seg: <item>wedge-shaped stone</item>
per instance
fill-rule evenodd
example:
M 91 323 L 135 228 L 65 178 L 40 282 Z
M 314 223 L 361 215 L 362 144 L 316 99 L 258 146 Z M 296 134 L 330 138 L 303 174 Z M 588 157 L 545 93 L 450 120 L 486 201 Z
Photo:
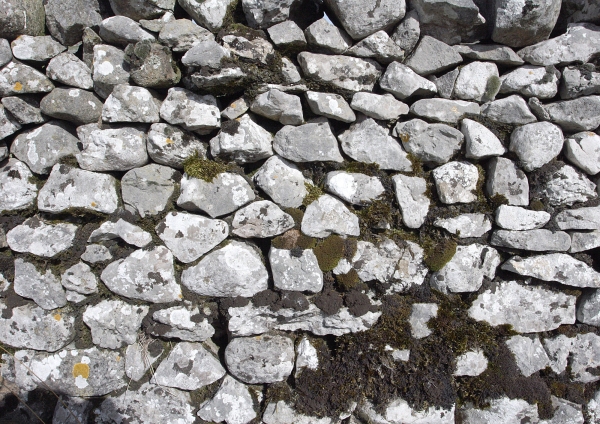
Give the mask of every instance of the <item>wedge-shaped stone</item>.
M 247 386 L 232 377 L 227 375 L 224 379 L 219 389 L 213 397 L 201 405 L 197 415 L 204 420 L 212 422 L 224 421 L 229 424 L 245 424 L 251 421 L 257 416 L 254 405 L 253 399 Z
M 224 129 L 215 137 L 210 142 L 211 153 L 213 157 L 221 156 L 235 161 L 240 164 L 253 163 L 269 157 L 273 155 L 273 150 L 272 145 L 273 139 L 273 135 L 255 122 L 247 113 L 235 121 L 229 121 L 224 124 Z
M 120 238 L 127 243 L 139 247 L 143 247 L 149 244 L 152 240 L 152 235 L 141 228 L 120 218 L 117 222 L 107 221 L 103 223 L 95 230 L 91 233 L 88 239 L 88 242 L 96 242 Z
M 461 100 L 454 100 L 435 98 L 433 99 L 421 99 L 412 104 L 410 111 L 416 116 L 434 121 L 442 122 L 452 124 L 456 124 L 464 117 L 468 114 L 475 115 L 479 115 L 480 111 L 478 103 Z
M 9 63 L 0 70 L 0 97 L 32 93 L 46 93 L 54 90 L 54 85 L 46 76 L 35 69 L 29 66 L 14 61 Z
M 393 62 L 387 67 L 385 72 L 380 81 L 381 88 L 391 93 L 398 98 L 402 100 L 412 96 L 433 96 L 437 91 L 435 84 L 419 75 L 409 67 L 398 62 Z
M 243 238 L 269 238 L 281 234 L 294 227 L 295 224 L 292 216 L 282 211 L 277 205 L 270 201 L 265 200 L 253 202 L 253 203 L 237 211 L 234 216 L 232 223 L 232 233 Z
M 293 162 L 331 161 L 336 162 L 342 162 L 343 158 L 339 150 L 338 142 L 332 131 L 326 118 L 318 118 L 308 123 L 298 126 L 286 126 L 277 132 L 273 141 L 273 148 L 280 156 Z
M 560 212 L 556 215 L 555 220 L 556 223 L 561 230 L 600 230 L 600 206 L 595 207 L 586 207 L 575 209 L 568 209 Z
M 434 225 L 445 229 L 449 232 L 456 235 L 460 238 L 480 237 L 492 229 L 492 225 L 489 219 L 485 214 L 479 213 L 468 213 L 459 215 L 453 218 L 436 218 Z
M 340 201 L 329 195 L 325 194 L 307 206 L 301 225 L 302 232 L 307 235 L 313 237 L 323 238 L 327 237 L 333 233 L 343 235 L 357 236 L 360 234 L 359 221 L 358 217 L 353 213 Z
M 507 230 L 531 230 L 540 228 L 547 224 L 551 217 L 551 215 L 544 211 L 538 211 L 528 210 L 521 207 L 505 205 L 500 205 L 495 212 L 495 221 L 498 226 Z M 563 229 L 560 225 L 559 223 L 559 228 Z
M 75 225 L 67 223 L 47 224 L 38 217 L 32 217 L 15 227 L 6 234 L 6 240 L 10 248 L 14 251 L 24 253 L 30 253 L 39 256 L 48 257 L 52 257 L 72 246 L 78 227 Z

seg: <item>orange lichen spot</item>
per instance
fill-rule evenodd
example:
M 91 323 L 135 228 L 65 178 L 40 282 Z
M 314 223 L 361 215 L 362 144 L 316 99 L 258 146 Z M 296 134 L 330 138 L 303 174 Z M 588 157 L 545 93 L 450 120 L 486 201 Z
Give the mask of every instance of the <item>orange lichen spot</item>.
M 76 363 L 73 367 L 72 373 L 74 378 L 76 378 L 80 376 L 86 379 L 89 377 L 90 370 L 89 365 L 88 365 L 84 363 Z
M 17 91 L 22 91 L 23 87 L 22 83 L 18 82 L 16 82 L 14 86 L 14 90 Z
M 91 203 L 91 207 L 97 207 L 97 203 L 93 201 Z
M 456 108 L 455 106 L 451 108 L 451 111 L 456 113 L 459 112 L 457 106 Z
M 410 136 L 407 134 L 403 133 L 398 135 L 401 141 L 405 143 L 409 141 L 410 140 Z
M 56 321 L 60 321 L 62 318 L 62 316 L 61 315 L 57 313 L 58 314 L 56 314 L 53 316 Z
M 173 144 L 174 142 L 171 138 L 167 138 L 165 142 L 167 143 L 165 144 Z
M 117 355 L 116 357 L 116 361 L 119 362 L 120 362 L 121 358 L 122 359 L 120 355 Z
M 183 295 L 181 293 L 177 296 L 181 299 L 183 299 Z

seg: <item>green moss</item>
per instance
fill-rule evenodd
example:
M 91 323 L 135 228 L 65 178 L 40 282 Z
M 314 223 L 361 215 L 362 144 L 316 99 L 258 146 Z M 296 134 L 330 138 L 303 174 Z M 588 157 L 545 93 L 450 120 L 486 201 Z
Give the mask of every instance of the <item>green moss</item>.
M 306 206 L 310 205 L 311 203 L 315 201 L 324 194 L 323 190 L 317 186 L 312 184 L 308 183 L 305 182 L 305 187 L 307 191 L 307 194 L 303 200 L 303 205 Z
M 327 272 L 333 270 L 337 265 L 340 259 L 344 258 L 351 259 L 356 252 L 356 239 L 344 239 L 337 235 L 331 235 L 319 243 L 313 250 L 318 261 L 319 266 L 323 272 Z
M 413 176 L 415 176 L 424 177 L 425 175 L 425 171 L 424 171 L 422 162 L 413 154 L 409 152 L 407 152 L 407 158 L 411 163 L 412 167 L 412 171 L 409 173 Z M 408 135 L 404 134 L 406 141 L 408 141 Z M 404 141 L 402 137 L 401 136 L 401 140 Z
M 344 274 L 336 275 L 335 278 L 337 282 L 339 287 L 344 291 L 350 291 L 356 287 L 361 283 L 359 276 L 355 269 L 351 269 L 348 273 Z
M 351 173 L 359 173 L 367 175 L 372 177 L 380 175 L 380 168 L 378 164 L 374 163 L 366 163 L 362 162 L 350 161 L 351 162 L 346 162 L 342 170 Z
M 290 250 L 294 248 L 299 248 L 303 250 L 308 249 L 313 249 L 316 245 L 318 241 L 314 238 L 310 237 L 303 234 L 298 231 L 295 232 L 299 233 L 291 236 L 285 235 L 289 233 L 275 237 L 272 241 L 270 245 L 278 249 L 286 249 Z
M 424 250 L 424 261 L 430 270 L 436 272 L 443 268 L 452 258 L 456 252 L 457 244 L 453 239 L 441 236 L 434 239 L 428 236 L 426 236 L 422 246 Z
M 73 155 L 68 155 L 59 159 L 58 163 L 71 166 L 72 167 L 77 168 L 79 165 L 77 160 L 75 156 Z
M 535 199 L 530 202 L 530 208 L 535 211 L 543 211 L 545 210 L 545 206 L 543 202 L 542 201 L 538 199 Z
M 201 179 L 210 183 L 218 174 L 229 171 L 228 166 L 220 162 L 199 157 L 197 151 L 195 154 L 187 158 L 183 163 L 184 171 L 189 177 Z
M 493 76 L 488 79 L 485 91 L 481 101 L 485 102 L 490 101 L 495 98 L 499 91 L 501 86 L 501 82 L 500 78 L 496 76 Z
M 508 199 L 503 195 L 501 194 L 495 194 L 489 198 L 489 202 L 493 210 L 496 210 L 499 206 L 504 205 L 508 205 L 509 203 Z
M 291 215 L 294 220 L 295 223 L 297 228 L 299 228 L 301 224 L 304 214 L 305 213 L 301 210 L 296 208 L 286 208 L 288 209 L 283 210 L 290 215 Z
M 358 212 L 360 220 L 361 230 L 362 234 L 372 228 L 380 229 L 381 228 L 385 228 L 386 224 L 392 224 L 394 220 L 393 217 L 393 211 L 390 200 L 386 199 L 374 200 L 368 207 L 367 207 Z
M 420 239 L 418 232 L 415 230 L 407 230 L 400 228 L 393 228 L 385 231 L 385 236 L 395 241 L 410 241 L 415 243 L 419 243 Z

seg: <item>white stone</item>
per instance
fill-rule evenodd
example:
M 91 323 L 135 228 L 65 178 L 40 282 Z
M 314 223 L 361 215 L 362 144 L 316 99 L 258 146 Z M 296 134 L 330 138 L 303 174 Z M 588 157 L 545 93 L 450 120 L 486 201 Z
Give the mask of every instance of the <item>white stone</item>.
M 456 235 L 460 238 L 480 237 L 492 229 L 492 224 L 490 220 L 486 215 L 479 213 L 469 213 L 460 215 L 454 218 L 445 218 L 447 219 L 438 218 L 434 221 L 434 225 L 445 229 L 449 232 Z
M 426 218 L 429 209 L 430 199 L 426 196 L 427 186 L 425 179 L 418 177 L 412 177 L 401 174 L 397 174 L 392 177 L 395 193 L 402 214 L 403 224 L 410 228 L 418 228 L 422 226 Z
M 327 237 L 333 233 L 341 235 L 357 236 L 360 234 L 359 221 L 358 217 L 353 213 L 340 201 L 329 195 L 326 194 L 321 196 L 307 207 L 301 223 L 301 229 L 304 234 L 312 237 L 323 238 Z
M 414 338 L 421 339 L 433 334 L 427 324 L 430 319 L 437 317 L 438 310 L 439 306 L 434 303 L 413 303 L 409 322 L 411 326 L 411 333 Z
M 541 228 L 549 222 L 551 215 L 544 211 L 535 211 L 516 206 L 502 205 L 495 210 L 495 223 L 502 228 L 509 230 L 529 230 Z
M 370 177 L 366 175 L 358 173 L 351 173 L 343 171 L 333 171 L 328 173 L 325 182 L 326 189 L 343 200 L 349 203 L 360 205 L 368 204 L 372 202 L 385 192 L 385 190 L 378 177 Z
M 473 100 L 479 102 L 484 102 L 493 100 L 499 89 L 499 76 L 498 69 L 495 63 L 485 62 L 472 62 L 460 69 L 460 72 L 456 80 L 454 90 L 454 96 L 460 99 L 467 100 Z
M 6 240 L 10 248 L 14 251 L 24 253 L 30 253 L 38 256 L 47 257 L 52 257 L 72 246 L 78 227 L 75 225 L 67 223 L 47 224 L 37 217 L 33 217 L 26 220 L 22 224 L 15 227 L 6 234 Z
M 253 177 L 256 184 L 276 203 L 280 206 L 286 208 L 296 208 L 302 205 L 303 199 L 309 193 L 305 186 L 309 181 L 303 175 L 296 165 L 276 155 L 271 157 L 261 166 Z
M 517 365 L 524 376 L 527 377 L 549 365 L 549 359 L 537 335 L 530 337 L 517 335 L 510 338 L 506 341 L 507 345 L 514 357 Z
M 274 283 L 274 286 L 282 290 L 303 291 L 307 291 L 313 293 L 317 293 L 321 291 L 323 287 L 323 274 L 319 267 L 316 255 L 309 249 L 302 250 L 300 253 L 293 253 L 289 250 L 279 249 L 272 246 L 269 253 L 269 260 Z
M 472 159 L 483 159 L 494 156 L 502 156 L 506 150 L 501 141 L 487 128 L 483 125 L 475 121 L 466 118 L 461 121 L 461 131 L 465 137 L 466 157 Z
M 486 370 L 488 366 L 488 361 L 483 352 L 479 350 L 469 351 L 462 354 L 456 358 L 456 363 L 455 370 L 453 373 L 454 376 L 478 376 Z
M 467 162 L 450 162 L 433 170 L 433 175 L 437 191 L 441 201 L 446 204 L 463 203 L 469 203 L 477 200 L 477 196 L 475 192 L 479 178 L 478 170 L 476 166 Z

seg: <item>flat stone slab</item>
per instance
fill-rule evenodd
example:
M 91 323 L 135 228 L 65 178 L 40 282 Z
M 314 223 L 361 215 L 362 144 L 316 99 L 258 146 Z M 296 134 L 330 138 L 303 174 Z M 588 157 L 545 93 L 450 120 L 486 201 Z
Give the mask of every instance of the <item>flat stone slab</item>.
M 364 92 L 358 92 L 352 97 L 351 108 L 368 116 L 374 119 L 383 120 L 392 120 L 397 119 L 402 115 L 408 114 L 410 108 L 406 104 L 395 99 L 393 95 L 389 94 L 385 95 L 381 95 Z
M 6 234 L 6 239 L 9 246 L 13 251 L 24 253 L 30 253 L 38 256 L 47 257 L 52 257 L 66 250 L 72 246 L 78 227 L 75 225 L 66 223 L 52 224 L 47 224 L 36 216 L 28 219 L 21 224 L 15 227 Z
M 404 122 L 399 122 L 395 127 L 393 132 L 394 136 L 398 137 L 402 143 L 403 148 L 408 152 L 416 156 L 418 159 L 426 164 L 440 165 L 447 162 L 455 155 L 459 152 L 464 140 L 464 136 L 460 131 L 445 124 L 437 123 L 431 124 L 419 119 L 414 119 Z
M 43 273 L 38 270 L 34 264 L 27 262 L 21 258 L 17 258 L 14 263 L 15 267 L 15 272 L 13 288 L 17 294 L 23 297 L 33 299 L 42 309 L 51 310 L 65 306 L 67 303 L 65 292 L 58 278 L 49 269 Z
M 531 230 L 540 228 L 544 226 L 550 221 L 551 215 L 544 211 L 535 211 L 516 206 L 502 205 L 495 210 L 495 223 L 502 228 L 509 230 Z M 559 228 L 565 230 L 561 226 L 557 221 Z
M 359 173 L 353 173 L 342 171 L 333 171 L 328 173 L 325 182 L 325 186 L 328 191 L 349 203 L 360 205 L 370 204 L 386 191 L 378 177 L 372 177 Z
M 360 233 L 359 222 L 359 218 L 353 213 L 340 201 L 330 195 L 324 194 L 307 206 L 301 225 L 302 232 L 307 235 L 312 237 L 323 238 L 327 237 L 333 233 L 343 235 L 358 236 Z
M 51 92 L 54 88 L 54 84 L 46 76 L 30 66 L 13 61 L 9 63 L 0 70 L 0 97 L 33 93 L 46 93 Z
M 521 372 L 521 374 L 527 377 L 549 365 L 549 359 L 544 348 L 537 335 L 532 337 L 517 335 L 510 338 L 506 341 L 506 344 L 513 355 L 516 363 Z
M 272 245 L 269 254 L 269 260 L 273 277 L 274 286 L 282 290 L 303 291 L 307 291 L 313 293 L 317 293 L 321 291 L 323 287 L 323 274 L 319 266 L 316 255 L 309 248 L 293 254 L 291 250 L 274 248 Z
M 554 220 L 561 230 L 600 230 L 600 206 L 594 207 L 585 207 L 574 209 L 567 209 L 560 212 L 555 216 Z
M 571 238 L 568 233 L 561 231 L 554 232 L 546 229 L 534 229 L 532 230 L 513 231 L 509 230 L 497 230 L 493 232 L 489 243 L 494 246 L 540 252 L 549 251 L 556 251 L 563 252 L 569 250 L 571 243 Z
M 467 214 L 463 214 L 453 218 L 437 218 L 434 222 L 434 226 L 440 227 L 445 229 L 449 232 L 456 235 L 460 238 L 480 237 L 492 229 L 492 223 L 486 215 L 479 213 L 471 213 Z
M 157 325 L 149 326 L 149 330 L 155 335 L 166 338 L 175 338 L 186 341 L 197 342 L 202 342 L 208 339 L 214 335 L 215 330 L 211 324 L 207 320 L 206 308 L 201 312 L 198 306 L 193 307 L 188 305 L 186 306 L 175 306 L 170 308 L 158 310 L 153 313 L 152 318 Z
M 273 202 L 266 200 L 260 200 L 252 203 L 238 210 L 235 214 L 231 224 L 232 228 L 232 233 L 243 238 L 269 238 L 281 234 L 294 227 L 295 223 L 292 216 L 284 212 Z
M 547 201 L 550 206 L 571 206 L 578 202 L 584 202 L 598 197 L 596 190 L 596 185 L 585 176 L 578 173 L 573 167 L 566 165 L 553 172 L 545 185 L 538 186 L 537 194 Z
M 273 141 L 273 150 L 282 157 L 293 162 L 305 162 L 322 161 L 343 162 L 343 158 L 340 152 L 337 140 L 332 131 L 329 123 L 326 118 L 318 118 L 308 123 L 298 126 L 286 126 L 277 132 Z
M 480 106 L 476 103 L 463 100 L 452 100 L 440 98 L 424 99 L 418 100 L 411 105 L 410 112 L 419 117 L 434 121 L 452 124 L 456 124 L 464 117 L 468 114 L 475 115 L 480 115 Z
M 311 91 L 307 91 L 305 94 L 308 104 L 313 113 L 324 116 L 328 118 L 348 123 L 356 121 L 356 116 L 344 98 L 337 94 L 324 93 Z

